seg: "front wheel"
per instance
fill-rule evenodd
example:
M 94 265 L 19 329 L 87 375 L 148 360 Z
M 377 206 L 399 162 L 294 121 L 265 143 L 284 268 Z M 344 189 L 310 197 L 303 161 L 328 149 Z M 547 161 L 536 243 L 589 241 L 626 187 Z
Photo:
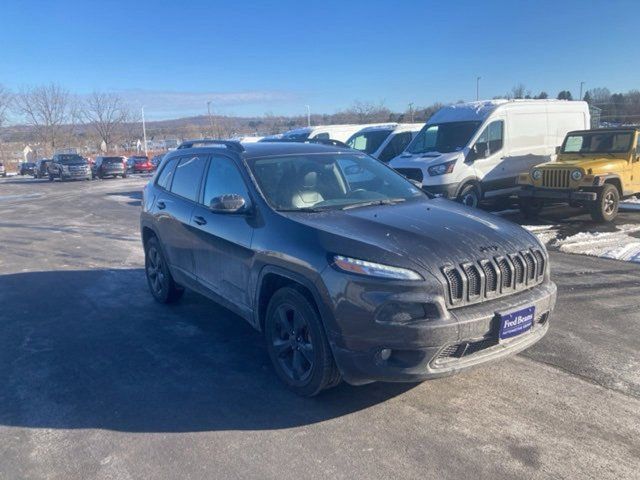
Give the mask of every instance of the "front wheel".
M 290 287 L 283 287 L 274 294 L 269 303 L 265 321 L 265 337 L 269 354 L 275 370 L 280 379 L 294 392 L 303 396 L 315 396 L 323 389 L 336 385 L 340 382 L 340 376 L 318 314 L 315 308 L 300 290 Z
M 611 184 L 605 184 L 599 193 L 595 202 L 591 207 L 591 216 L 594 221 L 601 222 L 609 222 L 615 219 L 618 213 L 620 196 L 616 187 Z
M 470 184 L 464 187 L 457 196 L 456 200 L 464 205 L 474 208 L 477 208 L 480 202 L 480 196 L 481 196 L 479 188 L 476 185 Z
M 173 303 L 180 299 L 184 293 L 184 289 L 176 284 L 170 272 L 165 258 L 158 241 L 154 236 L 146 242 L 145 248 L 145 271 L 148 285 L 155 300 L 161 303 Z

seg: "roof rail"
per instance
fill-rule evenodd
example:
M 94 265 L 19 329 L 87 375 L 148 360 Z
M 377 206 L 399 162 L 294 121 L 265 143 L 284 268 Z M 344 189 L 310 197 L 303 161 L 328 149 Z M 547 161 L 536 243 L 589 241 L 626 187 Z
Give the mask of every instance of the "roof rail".
M 176 149 L 183 149 L 192 148 L 198 145 L 217 145 L 224 146 L 228 149 L 240 153 L 246 151 L 239 141 L 232 141 L 212 139 L 196 139 L 192 140 L 183 141 Z

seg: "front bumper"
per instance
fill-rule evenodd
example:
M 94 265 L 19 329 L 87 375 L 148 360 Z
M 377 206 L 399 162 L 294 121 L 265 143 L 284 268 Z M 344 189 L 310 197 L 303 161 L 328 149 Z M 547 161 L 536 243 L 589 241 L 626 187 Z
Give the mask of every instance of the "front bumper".
M 444 301 L 434 310 L 432 319 L 422 319 L 404 324 L 383 324 L 371 319 L 371 313 L 355 311 L 353 304 L 349 308 L 349 315 L 343 322 L 336 316 L 337 331 L 327 331 L 335 359 L 345 381 L 355 385 L 376 381 L 411 382 L 451 375 L 463 370 L 519 352 L 534 344 L 544 336 L 548 329 L 550 315 L 555 305 L 557 289 L 554 283 L 548 280 L 525 291 L 473 305 L 451 309 L 444 307 Z M 533 327 L 527 332 L 507 340 L 498 341 L 499 329 L 498 311 L 504 314 L 534 305 L 536 314 Z M 403 294 L 374 292 L 377 300 L 383 304 L 394 301 L 420 302 L 425 293 L 419 293 L 416 286 L 416 291 L 408 291 Z M 341 323 L 358 324 L 358 315 L 369 315 L 368 325 L 356 331 L 352 328 L 340 328 Z M 382 349 L 391 349 L 391 356 L 384 361 L 380 353 Z M 428 302 L 434 302 L 434 296 L 428 295 Z
M 588 202 L 597 200 L 597 193 L 588 191 L 565 189 L 555 189 L 531 187 L 524 187 L 517 193 L 520 198 L 530 199 L 553 200 L 571 202 L 575 202 L 584 201 Z

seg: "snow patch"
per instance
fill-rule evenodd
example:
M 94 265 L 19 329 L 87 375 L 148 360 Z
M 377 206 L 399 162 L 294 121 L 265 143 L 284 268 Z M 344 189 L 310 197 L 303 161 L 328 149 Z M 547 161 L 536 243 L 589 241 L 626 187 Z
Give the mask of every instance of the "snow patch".
M 556 239 L 558 232 L 557 227 L 553 225 L 523 225 L 523 227 L 532 233 L 536 235 L 543 244 L 548 245 L 552 241 Z
M 636 263 L 640 263 L 640 239 L 634 237 L 628 234 L 640 231 L 640 225 L 621 225 L 617 231 L 611 232 L 582 232 L 554 242 L 553 246 L 558 248 L 560 252 L 579 254 L 619 260 Z

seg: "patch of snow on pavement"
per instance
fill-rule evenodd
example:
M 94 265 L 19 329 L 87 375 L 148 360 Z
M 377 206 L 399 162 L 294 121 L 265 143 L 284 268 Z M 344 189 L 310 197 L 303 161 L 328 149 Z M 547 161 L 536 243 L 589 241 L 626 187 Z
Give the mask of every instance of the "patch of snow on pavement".
M 640 225 L 621 225 L 617 231 L 613 232 L 582 232 L 557 241 L 552 245 L 558 248 L 560 252 L 579 254 L 619 260 L 630 262 L 640 263 L 640 239 L 628 235 L 634 232 L 640 231 Z
M 551 225 L 523 225 L 523 228 L 536 235 L 541 242 L 546 245 L 551 241 L 556 239 L 558 231 L 556 230 L 557 226 Z

